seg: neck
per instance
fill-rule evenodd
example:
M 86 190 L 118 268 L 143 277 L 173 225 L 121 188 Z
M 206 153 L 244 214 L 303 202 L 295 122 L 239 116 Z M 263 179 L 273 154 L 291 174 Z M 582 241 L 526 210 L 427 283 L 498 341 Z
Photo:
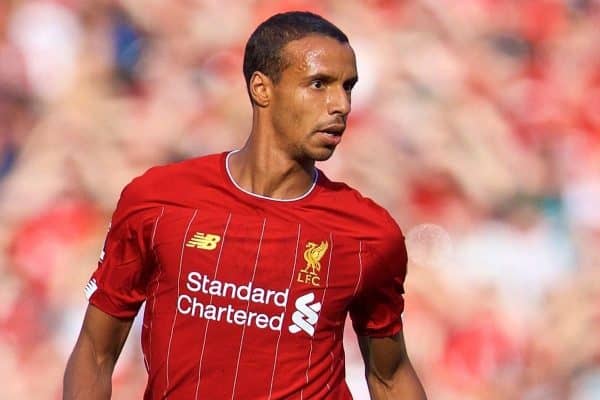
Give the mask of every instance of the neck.
M 239 187 L 247 191 L 258 195 L 280 200 L 294 199 L 307 193 L 313 185 L 316 174 L 314 166 L 314 160 L 295 160 L 289 152 L 282 148 L 274 131 L 259 129 L 253 123 L 253 129 L 247 141 L 242 149 L 230 155 L 228 165 L 230 174 Z

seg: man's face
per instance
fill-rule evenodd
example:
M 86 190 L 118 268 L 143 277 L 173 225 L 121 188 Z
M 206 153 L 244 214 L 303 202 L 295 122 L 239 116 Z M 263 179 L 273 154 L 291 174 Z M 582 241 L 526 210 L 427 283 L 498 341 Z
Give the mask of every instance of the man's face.
M 272 98 L 270 103 L 272 121 L 281 145 L 294 159 L 301 160 L 309 159 L 320 161 L 328 159 L 341 139 L 351 107 L 351 91 L 357 80 L 357 72 L 354 52 L 348 43 L 343 44 L 332 38 L 318 35 L 312 35 L 288 43 L 282 50 L 283 58 L 288 67 L 282 71 L 280 81 L 274 85 Z

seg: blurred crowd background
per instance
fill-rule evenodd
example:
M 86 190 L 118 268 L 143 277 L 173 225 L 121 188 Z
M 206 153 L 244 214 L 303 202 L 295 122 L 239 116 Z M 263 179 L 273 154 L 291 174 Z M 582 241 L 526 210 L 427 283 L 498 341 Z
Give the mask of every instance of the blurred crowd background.
M 293 9 L 310 10 L 328 17 L 347 33 L 357 53 L 360 81 L 353 94 L 353 108 L 345 138 L 332 160 L 320 165 L 330 177 L 346 181 L 390 210 L 405 232 L 410 259 L 406 288 L 405 335 L 411 357 L 432 400 L 462 399 L 583 400 L 600 399 L 600 2 L 596 0 L 372 0 L 368 1 L 68 0 L 1 0 L 0 9 L 0 399 L 59 399 L 65 362 L 75 342 L 86 305 L 82 290 L 95 266 L 111 214 L 123 186 L 150 166 L 240 147 L 249 131 L 251 112 L 241 70 L 244 43 L 257 24 L 275 12 Z M 141 399 L 145 381 L 137 324 L 116 369 L 114 399 Z M 367 399 L 360 356 L 347 329 L 348 382 L 357 399 Z

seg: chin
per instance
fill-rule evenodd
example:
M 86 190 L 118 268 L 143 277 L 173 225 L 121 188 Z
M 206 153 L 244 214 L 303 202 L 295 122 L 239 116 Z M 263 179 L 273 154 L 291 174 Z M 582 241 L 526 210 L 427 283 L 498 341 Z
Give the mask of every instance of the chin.
M 315 161 L 325 161 L 327 160 L 333 155 L 335 148 L 331 148 L 325 147 L 323 148 L 315 149 L 311 149 L 311 151 L 307 152 L 307 156 L 311 159 Z

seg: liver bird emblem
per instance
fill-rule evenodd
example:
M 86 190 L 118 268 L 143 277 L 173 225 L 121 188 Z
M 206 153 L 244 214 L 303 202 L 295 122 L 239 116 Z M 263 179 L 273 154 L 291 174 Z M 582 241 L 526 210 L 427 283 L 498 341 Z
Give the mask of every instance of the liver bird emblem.
M 313 275 L 317 275 L 321 268 L 320 261 L 326 252 L 328 248 L 328 241 L 323 241 L 319 244 L 314 243 L 309 241 L 306 246 L 306 249 L 304 253 L 304 258 L 307 263 L 306 267 L 301 271 L 305 273 L 309 273 Z

